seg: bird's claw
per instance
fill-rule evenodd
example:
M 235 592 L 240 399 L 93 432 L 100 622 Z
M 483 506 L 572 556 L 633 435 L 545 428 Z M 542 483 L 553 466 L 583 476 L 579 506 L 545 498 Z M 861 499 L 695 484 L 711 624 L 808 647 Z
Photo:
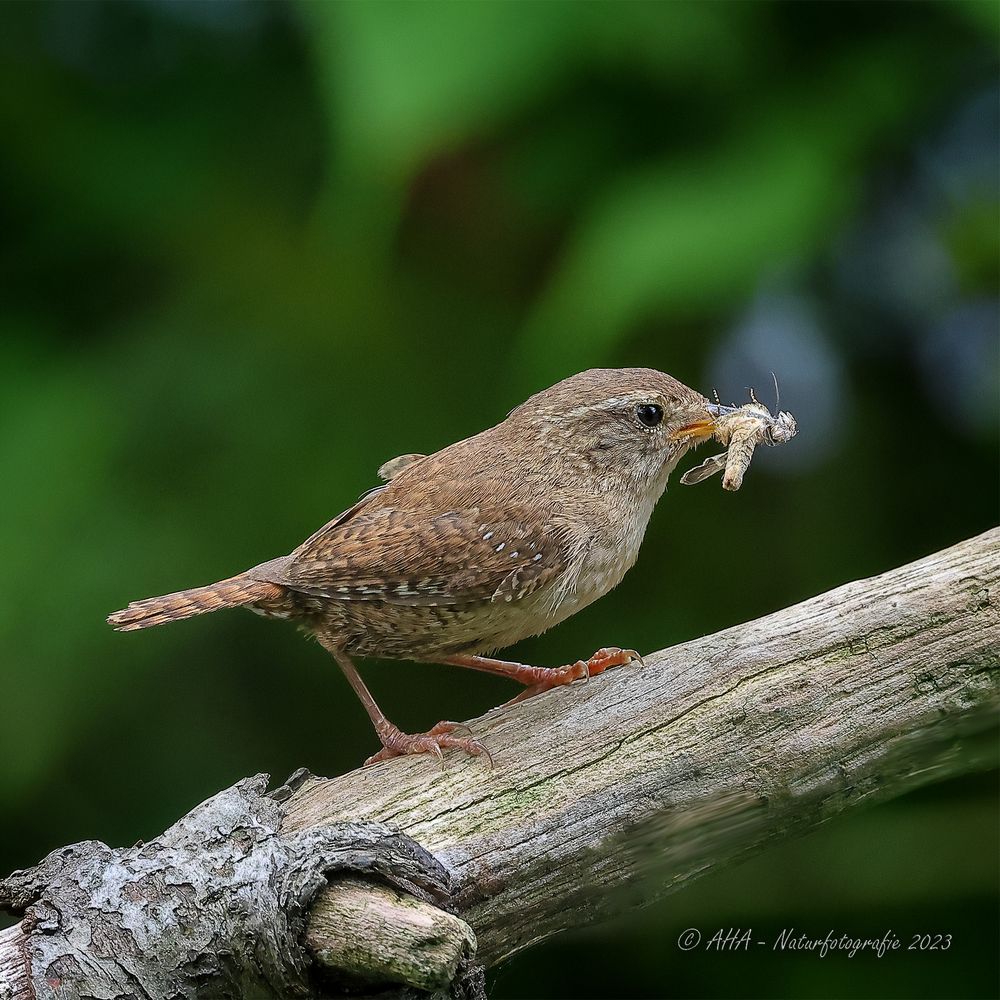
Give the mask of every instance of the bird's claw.
M 589 675 L 599 674 L 612 667 L 626 665 L 633 662 L 637 662 L 644 667 L 644 662 L 640 654 L 635 649 L 623 649 L 616 647 L 608 647 L 598 650 L 586 663 Z
M 643 658 L 636 650 L 607 647 L 597 651 L 587 660 L 580 660 L 573 664 L 557 668 L 549 668 L 543 676 L 503 705 L 512 705 L 558 686 L 566 685 L 578 680 L 588 683 L 591 677 L 613 667 L 626 665 L 635 661 L 644 666 Z
M 471 736 L 471 730 L 467 725 L 443 720 L 427 732 L 419 734 L 406 734 L 394 727 L 378 733 L 384 747 L 365 761 L 365 766 L 395 757 L 413 754 L 430 753 L 437 757 L 441 767 L 445 768 L 443 750 L 448 748 L 463 750 L 473 756 L 485 756 L 491 769 L 493 765 L 493 759 L 487 748 L 478 740 Z M 451 735 L 457 729 L 464 729 L 470 733 L 468 737 Z
M 473 730 L 467 724 L 444 720 L 436 724 L 426 735 L 431 736 L 435 736 L 445 734 L 449 734 L 459 729 L 464 730 L 471 738 Z

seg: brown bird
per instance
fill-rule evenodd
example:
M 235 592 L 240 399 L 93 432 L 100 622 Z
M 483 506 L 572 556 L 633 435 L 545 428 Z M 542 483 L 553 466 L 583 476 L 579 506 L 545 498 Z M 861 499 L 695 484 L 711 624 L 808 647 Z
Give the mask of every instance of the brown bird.
M 491 653 L 548 629 L 612 590 L 635 563 L 649 518 L 676 464 L 689 447 L 712 436 L 717 406 L 670 376 L 651 369 L 605 369 L 584 371 L 532 396 L 497 425 L 431 455 L 404 455 L 379 469 L 386 482 L 316 532 L 291 553 L 211 585 L 135 602 L 107 619 L 119 631 L 137 630 L 224 608 L 244 607 L 268 617 L 289 619 L 314 636 L 332 654 L 370 716 L 384 749 L 368 760 L 454 747 L 476 754 L 487 752 L 479 740 L 454 733 L 459 724 L 443 721 L 424 734 L 404 734 L 379 710 L 351 658 L 370 656 L 450 664 L 508 677 L 527 686 L 521 698 L 639 658 L 635 652 L 608 647 L 586 660 L 553 669 L 491 659 Z

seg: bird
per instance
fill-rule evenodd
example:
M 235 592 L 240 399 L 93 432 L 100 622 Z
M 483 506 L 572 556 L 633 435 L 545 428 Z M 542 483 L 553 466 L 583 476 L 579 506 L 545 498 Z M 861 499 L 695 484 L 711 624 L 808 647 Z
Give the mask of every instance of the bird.
M 650 368 L 584 370 L 532 395 L 494 426 L 431 454 L 406 454 L 383 464 L 379 471 L 384 482 L 319 529 L 290 553 L 209 585 L 132 602 L 106 619 L 119 632 L 143 629 L 226 608 L 243 607 L 269 618 L 289 620 L 314 637 L 332 656 L 369 715 L 382 747 L 365 764 L 407 754 L 432 753 L 442 760 L 445 748 L 489 757 L 488 748 L 459 723 L 443 721 L 424 733 L 406 734 L 388 720 L 372 696 L 353 662 L 364 657 L 448 664 L 509 678 L 525 687 L 516 700 L 641 659 L 634 650 L 606 646 L 589 658 L 558 667 L 539 667 L 496 658 L 496 652 L 558 624 L 612 590 L 635 563 L 652 511 L 664 492 L 669 475 L 688 449 L 712 437 L 719 408 L 672 376 Z

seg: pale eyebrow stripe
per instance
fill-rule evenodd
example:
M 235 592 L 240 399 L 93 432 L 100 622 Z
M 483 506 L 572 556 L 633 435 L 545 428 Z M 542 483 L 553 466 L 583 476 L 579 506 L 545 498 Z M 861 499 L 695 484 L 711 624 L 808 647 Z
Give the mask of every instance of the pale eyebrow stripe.
M 657 394 L 652 391 L 648 393 L 637 393 L 626 396 L 613 397 L 601 400 L 595 403 L 591 403 L 579 406 L 566 412 L 565 416 L 574 417 L 581 416 L 596 410 L 605 411 L 617 409 L 625 405 L 633 405 L 641 403 L 652 402 L 659 406 Z

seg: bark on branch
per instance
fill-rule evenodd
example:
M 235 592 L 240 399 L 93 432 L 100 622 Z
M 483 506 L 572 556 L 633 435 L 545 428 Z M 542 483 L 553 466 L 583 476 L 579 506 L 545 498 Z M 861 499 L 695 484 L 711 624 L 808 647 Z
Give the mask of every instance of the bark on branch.
M 472 997 L 481 986 L 470 960 L 489 966 L 567 927 L 587 923 L 680 887 L 688 880 L 856 806 L 993 763 L 1000 690 L 1000 530 L 994 530 L 890 573 L 846 586 L 753 622 L 653 654 L 638 664 L 488 714 L 471 725 L 495 756 L 492 772 L 479 760 L 450 754 L 443 772 L 430 758 L 401 758 L 330 780 L 303 776 L 269 796 L 253 778 L 209 800 L 151 844 L 116 852 L 100 844 L 75 845 L 0 883 L 0 901 L 26 914 L 20 924 L 0 934 L 0 997 L 322 995 L 328 974 L 362 994 L 393 982 L 408 997 L 411 986 Z

